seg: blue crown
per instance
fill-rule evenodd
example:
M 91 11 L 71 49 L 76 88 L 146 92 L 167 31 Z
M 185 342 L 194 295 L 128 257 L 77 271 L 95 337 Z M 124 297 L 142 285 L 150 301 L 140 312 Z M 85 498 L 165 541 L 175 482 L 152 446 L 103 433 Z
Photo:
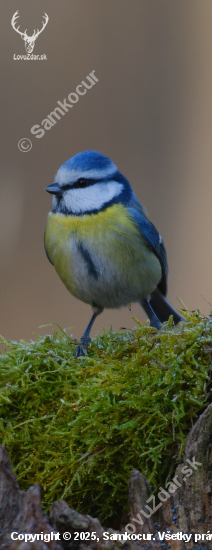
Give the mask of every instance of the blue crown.
M 89 150 L 90 151 L 85 151 L 77 154 L 66 162 L 64 163 L 63 167 L 69 169 L 67 170 L 72 170 L 76 171 L 81 170 L 106 170 L 113 167 L 117 169 L 113 162 L 107 157 L 100 153 L 95 151 Z

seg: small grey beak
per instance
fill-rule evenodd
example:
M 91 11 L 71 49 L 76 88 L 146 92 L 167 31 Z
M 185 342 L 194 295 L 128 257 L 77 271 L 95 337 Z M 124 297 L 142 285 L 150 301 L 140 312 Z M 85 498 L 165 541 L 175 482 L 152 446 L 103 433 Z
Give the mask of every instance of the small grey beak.
M 48 193 L 56 195 L 62 194 L 61 190 L 58 184 L 58 183 L 54 182 L 56 183 L 54 183 L 50 185 L 46 188 L 45 189 Z

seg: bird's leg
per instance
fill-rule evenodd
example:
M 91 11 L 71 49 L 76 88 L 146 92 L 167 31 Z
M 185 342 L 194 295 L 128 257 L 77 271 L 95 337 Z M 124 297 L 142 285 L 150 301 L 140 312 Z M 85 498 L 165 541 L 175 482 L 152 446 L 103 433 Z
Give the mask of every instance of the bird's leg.
M 94 323 L 96 318 L 103 310 L 104 309 L 93 306 L 93 311 L 94 311 L 90 321 L 84 333 L 81 338 L 80 343 L 81 344 L 76 347 L 76 357 L 83 356 L 85 355 L 85 352 L 83 348 L 88 348 L 89 345 L 91 341 L 90 334 L 91 329 Z
M 151 326 L 159 330 L 161 329 L 161 323 L 151 306 L 148 299 L 142 300 L 144 301 L 139 302 L 145 312 L 148 316 L 150 320 L 150 326 Z

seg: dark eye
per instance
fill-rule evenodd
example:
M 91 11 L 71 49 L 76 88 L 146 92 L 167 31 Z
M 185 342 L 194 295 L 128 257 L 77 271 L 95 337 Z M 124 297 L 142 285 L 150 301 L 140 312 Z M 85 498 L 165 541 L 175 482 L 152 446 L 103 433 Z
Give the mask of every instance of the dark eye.
M 90 183 L 90 181 L 84 178 L 80 178 L 80 179 L 76 181 L 72 187 L 73 188 L 83 188 L 87 187 Z

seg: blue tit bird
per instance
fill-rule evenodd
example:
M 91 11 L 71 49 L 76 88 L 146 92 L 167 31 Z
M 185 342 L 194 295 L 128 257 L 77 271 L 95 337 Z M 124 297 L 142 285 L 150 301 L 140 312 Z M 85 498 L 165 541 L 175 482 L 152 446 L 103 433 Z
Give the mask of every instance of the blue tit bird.
M 182 318 L 166 299 L 168 268 L 165 248 L 161 237 L 152 223 L 148 220 L 145 209 L 135 195 L 128 180 L 120 173 L 116 165 L 107 157 L 96 151 L 86 151 L 76 155 L 61 166 L 56 175 L 55 182 L 47 187 L 46 191 L 53 195 L 52 209 L 48 215 L 45 232 L 45 248 L 47 256 L 69 292 L 78 299 L 92 306 L 93 315 L 76 349 L 76 357 L 84 355 L 84 349 L 90 345 L 90 331 L 97 316 L 106 308 L 119 308 L 138 301 L 150 319 L 151 326 L 160 329 L 163 322 L 173 315 L 174 322 L 178 323 Z

